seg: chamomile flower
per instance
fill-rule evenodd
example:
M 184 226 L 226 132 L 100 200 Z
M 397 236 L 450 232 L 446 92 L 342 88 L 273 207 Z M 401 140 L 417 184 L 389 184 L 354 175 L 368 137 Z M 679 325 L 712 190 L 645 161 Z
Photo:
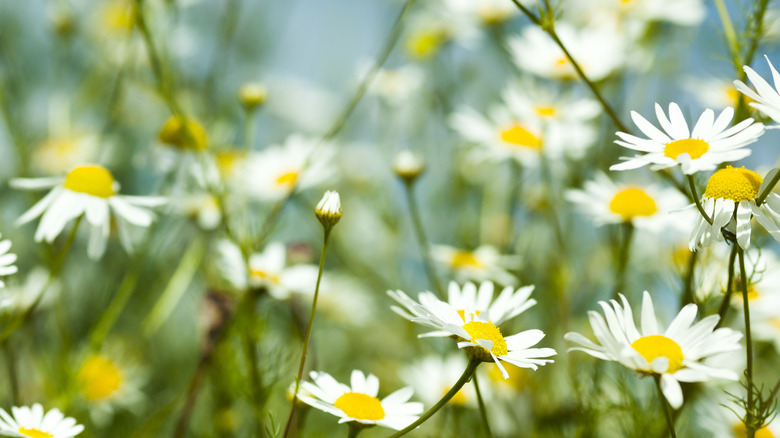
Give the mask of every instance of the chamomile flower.
M 744 66 L 743 68 L 749 80 L 755 88 L 755 91 L 749 87 L 744 83 L 738 80 L 734 80 L 734 85 L 741 93 L 755 101 L 749 103 L 750 106 L 760 111 L 770 117 L 776 122 L 780 123 L 780 82 L 780 73 L 776 70 L 767 56 L 765 54 L 765 58 L 771 70 L 774 83 L 774 88 L 764 79 L 748 66 Z
M 389 295 L 405 308 L 391 307 L 395 312 L 411 321 L 438 329 L 419 336 L 455 336 L 458 341 L 458 347 L 466 349 L 469 354 L 484 362 L 493 362 L 500 368 L 505 380 L 509 375 L 501 362 L 506 362 L 519 367 L 535 369 L 553 361 L 545 358 L 555 355 L 555 350 L 550 348 L 530 348 L 538 343 L 545 335 L 541 330 L 532 329 L 507 337 L 503 336 L 498 326 L 502 322 L 515 316 L 533 305 L 536 301 L 527 299 L 531 291 L 525 287 L 513 292 L 511 287 L 506 288 L 493 305 L 484 309 L 479 308 L 492 297 L 492 288 L 483 284 L 484 290 L 474 299 L 466 299 L 457 304 L 471 305 L 474 307 L 459 309 L 453 304 L 438 300 L 431 292 L 420 292 L 417 303 L 400 290 L 388 291 Z M 450 286 L 451 293 L 458 286 Z M 473 295 L 467 292 L 467 298 Z
M 622 223 L 630 223 L 639 228 L 655 232 L 659 232 L 666 229 L 687 227 L 685 221 L 680 221 L 678 215 L 669 214 L 681 209 L 688 205 L 688 200 L 675 189 L 652 186 L 643 186 L 614 182 L 604 173 L 598 172 L 592 180 L 585 182 L 582 190 L 570 190 L 566 192 L 566 199 L 574 203 L 598 225 Z
M 303 393 L 298 393 L 298 399 L 311 406 L 334 415 L 340 418 L 339 423 L 345 423 L 356 422 L 366 426 L 378 425 L 397 430 L 402 429 L 415 421 L 424 410 L 422 403 L 407 401 L 413 396 L 413 390 L 409 387 L 400 389 L 380 400 L 377 396 L 379 389 L 379 379 L 372 374 L 366 375 L 358 370 L 353 370 L 350 385 L 341 384 L 328 374 L 323 372 L 311 372 L 310 377 L 314 383 L 305 381 L 300 383 Z
M 453 13 L 459 16 L 463 16 L 476 25 L 496 25 L 507 21 L 519 14 L 519 10 L 514 4 L 500 0 L 444 0 L 443 6 Z M 527 0 L 522 1 L 528 4 Z
M 650 375 L 660 376 L 663 394 L 673 408 L 678 409 L 683 404 L 683 395 L 679 382 L 699 382 L 717 378 L 737 380 L 738 375 L 729 369 L 713 367 L 702 362 L 706 358 L 721 353 L 740 349 L 739 341 L 743 334 L 727 328 L 715 328 L 719 320 L 719 315 L 710 315 L 694 324 L 698 306 L 690 303 L 681 310 L 666 330 L 662 331 L 656 318 L 652 300 L 646 290 L 643 295 L 640 331 L 636 327 L 632 310 L 626 298 L 621 294 L 622 305 L 613 299 L 609 304 L 603 301 L 599 302 L 604 312 L 604 316 L 594 311 L 589 311 L 590 324 L 599 343 L 595 343 L 579 333 L 570 332 L 565 335 L 565 339 L 578 345 L 570 350 L 580 350 L 602 360 L 616 361 L 631 369 Z
M 42 406 L 37 403 L 30 407 L 12 407 L 13 417 L 0 407 L 0 433 L 7 436 L 27 438 L 70 438 L 76 436 L 84 430 L 84 426 L 77 424 L 76 420 L 70 417 L 66 417 L 57 409 L 53 409 L 45 413 Z
M 683 172 L 688 175 L 704 170 L 713 170 L 721 163 L 739 160 L 750 155 L 752 150 L 743 147 L 756 141 L 764 133 L 764 126 L 760 123 L 754 123 L 753 118 L 744 120 L 729 128 L 735 110 L 731 106 L 723 110 L 716 119 L 711 108 L 704 111 L 691 131 L 679 106 L 672 102 L 669 106 L 669 118 L 663 111 L 660 105 L 656 103 L 655 107 L 656 115 L 663 131 L 654 126 L 635 111 L 631 112 L 632 119 L 642 133 L 649 138 L 645 139 L 623 132 L 616 132 L 619 139 L 614 142 L 626 148 L 646 153 L 647 154 L 624 158 L 624 162 L 611 166 L 609 170 L 628 170 L 650 165 L 652 170 L 657 170 L 681 165 Z
M 146 378 L 139 368 L 123 363 L 111 356 L 100 354 L 91 354 L 85 358 L 76 375 L 80 392 L 84 399 L 90 406 L 91 417 L 97 424 L 105 424 L 110 420 L 117 408 L 131 409 L 143 401 L 144 397 L 140 389 Z
M 714 241 L 722 241 L 721 227 L 727 227 L 736 234 L 738 244 L 744 249 L 749 248 L 751 233 L 751 219 L 754 215 L 756 219 L 775 239 L 780 239 L 780 196 L 772 194 L 767 198 L 766 203 L 758 208 L 756 201 L 763 179 L 756 173 L 748 169 L 728 166 L 713 174 L 708 181 L 705 191 L 702 197 L 702 206 L 712 221 L 712 225 L 699 215 L 692 231 L 689 246 L 691 250 L 709 245 Z
M 521 265 L 521 256 L 503 255 L 494 247 L 489 245 L 483 245 L 473 250 L 462 249 L 444 245 L 431 245 L 431 257 L 437 262 L 449 269 L 458 281 L 494 281 L 507 285 L 513 285 L 517 283 L 517 277 L 508 271 Z
M 129 224 L 142 227 L 148 227 L 154 219 L 155 215 L 144 207 L 153 207 L 162 205 L 166 202 L 165 198 L 146 196 L 130 196 L 118 194 L 119 186 L 110 172 L 104 167 L 92 163 L 73 168 L 65 178 L 21 178 L 12 180 L 11 185 L 16 188 L 34 190 L 53 187 L 47 195 L 22 215 L 16 222 L 19 226 L 41 216 L 40 222 L 34 236 L 36 242 L 45 241 L 50 243 L 62 232 L 67 223 L 83 214 L 90 227 L 88 254 L 91 259 L 99 259 L 104 252 L 110 229 L 111 217 L 110 212 L 113 211 L 122 245 L 129 251 L 134 247 L 128 228 Z
M 9 252 L 11 248 L 12 244 L 10 240 L 7 239 L 0 241 L 0 276 L 7 276 L 15 273 L 19 270 L 15 264 L 17 260 L 17 255 L 13 253 Z M 0 279 L 0 288 L 5 287 L 5 283 Z
M 462 375 L 467 366 L 467 360 L 463 354 L 454 354 L 443 358 L 438 356 L 429 356 L 411 365 L 404 367 L 401 372 L 402 379 L 412 387 L 419 398 L 428 406 L 432 406 L 437 402 L 452 388 Z M 470 385 L 465 385 L 452 397 L 448 403 L 460 406 L 474 406 L 477 400 L 474 388 Z

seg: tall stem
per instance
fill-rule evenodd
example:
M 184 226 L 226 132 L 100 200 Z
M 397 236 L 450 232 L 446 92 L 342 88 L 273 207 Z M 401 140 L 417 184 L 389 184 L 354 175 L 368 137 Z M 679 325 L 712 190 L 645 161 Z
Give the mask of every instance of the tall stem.
M 5 357 L 7 371 L 10 385 L 10 391 L 11 403 L 15 406 L 19 405 L 19 389 L 18 374 L 16 370 L 15 355 L 10 342 L 6 342 L 3 346 Z
M 670 408 L 661 388 L 660 377 L 659 375 L 655 375 L 654 378 L 656 388 L 659 399 L 666 421 L 668 430 L 671 438 L 677 438 L 672 417 L 670 412 Z
M 687 175 L 687 179 L 689 184 L 690 191 L 696 206 L 698 210 L 704 219 L 712 226 L 713 221 L 706 212 L 703 207 L 701 203 L 696 189 L 694 180 L 692 175 Z
M 623 292 L 625 285 L 626 272 L 630 256 L 630 249 L 632 240 L 634 233 L 634 225 L 630 222 L 624 222 L 621 227 L 624 232 L 622 241 L 619 249 L 615 287 L 613 293 L 613 298 L 617 299 L 619 293 Z
M 413 430 L 431 417 L 449 401 L 463 386 L 474 374 L 477 368 L 481 362 L 477 358 L 472 358 L 468 364 L 462 375 L 459 379 L 447 393 L 432 407 L 421 416 L 414 422 L 405 428 L 387 437 L 388 438 L 397 438 L 402 436 Z
M 744 260 L 744 250 L 737 246 L 737 252 L 740 269 L 740 284 L 743 297 L 744 322 L 745 326 L 746 356 L 747 367 L 745 371 L 745 375 L 747 379 L 747 409 L 745 420 L 745 424 L 748 438 L 752 438 L 755 434 L 753 417 L 754 412 L 753 381 L 753 366 L 752 343 L 749 308 L 748 285 L 747 286 L 748 279 L 746 272 Z
M 737 253 L 738 245 L 734 244 L 730 253 L 728 265 L 728 275 L 726 291 L 718 313 L 720 318 L 716 326 L 716 329 L 722 325 L 729 307 L 733 290 L 734 269 Z
M 484 430 L 487 438 L 493 438 L 493 436 L 489 423 L 484 402 L 481 393 L 478 382 L 477 376 L 475 373 L 472 379 L 477 397 L 480 414 Z
M 414 195 L 413 182 L 409 181 L 404 181 L 405 191 L 415 235 L 419 244 L 422 254 L 423 265 L 430 282 L 436 293 L 439 298 L 445 298 L 444 290 L 439 281 L 435 270 L 431 262 L 431 252 L 428 240 L 426 236 Z
M 304 337 L 301 358 L 295 383 L 295 389 L 288 418 L 285 426 L 284 437 L 286 438 L 289 434 L 296 405 L 298 392 L 303 373 L 309 342 L 316 310 L 317 303 L 320 284 L 324 266 L 324 262 L 329 239 L 332 227 L 324 227 L 324 234 L 323 247 L 321 253 L 318 274 L 308 323 Z

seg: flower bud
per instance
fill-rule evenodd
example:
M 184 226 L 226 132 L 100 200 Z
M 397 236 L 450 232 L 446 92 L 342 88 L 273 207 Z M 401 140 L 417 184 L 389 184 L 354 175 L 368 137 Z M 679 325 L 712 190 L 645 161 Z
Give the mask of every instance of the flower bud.
M 267 97 L 267 89 L 261 84 L 254 82 L 248 82 L 241 86 L 238 92 L 238 98 L 243 107 L 248 111 L 252 111 L 264 103 Z
M 164 124 L 160 131 L 158 136 L 161 142 L 173 146 L 183 149 L 205 150 L 207 146 L 207 135 L 205 130 L 199 122 L 189 117 L 186 122 L 186 129 L 180 116 L 174 115 Z
M 393 164 L 393 169 L 395 173 L 407 183 L 413 182 L 424 170 L 424 164 L 421 158 L 414 153 L 408 150 L 403 150 L 396 155 Z
M 339 193 L 335 191 L 326 191 L 323 197 L 316 207 L 315 212 L 318 219 L 326 229 L 335 225 L 340 219 L 342 215 L 342 209 L 340 201 Z

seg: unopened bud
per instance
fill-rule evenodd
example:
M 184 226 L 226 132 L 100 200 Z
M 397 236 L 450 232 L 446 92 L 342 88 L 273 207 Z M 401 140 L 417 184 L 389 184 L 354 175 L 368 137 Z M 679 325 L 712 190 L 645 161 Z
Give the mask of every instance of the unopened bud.
M 267 97 L 267 89 L 261 84 L 254 82 L 249 82 L 241 86 L 238 93 L 239 100 L 243 107 L 248 111 L 252 111 L 264 103 Z
M 424 164 L 421 158 L 414 153 L 408 150 L 400 151 L 395 158 L 393 164 L 393 169 L 396 174 L 406 182 L 412 182 L 424 171 Z
M 325 228 L 329 228 L 338 223 L 342 215 L 342 209 L 338 192 L 334 191 L 326 191 L 323 197 L 316 207 L 315 212 L 318 219 Z
M 161 129 L 158 136 L 161 142 L 173 146 L 183 149 L 205 150 L 207 146 L 207 135 L 205 130 L 201 124 L 195 119 L 188 118 L 186 122 L 186 128 L 182 121 L 182 117 L 176 115 L 167 120 Z

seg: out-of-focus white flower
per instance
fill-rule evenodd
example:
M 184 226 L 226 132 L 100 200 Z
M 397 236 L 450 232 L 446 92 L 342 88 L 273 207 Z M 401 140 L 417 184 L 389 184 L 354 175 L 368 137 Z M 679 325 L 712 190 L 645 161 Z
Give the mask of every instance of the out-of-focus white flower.
M 472 251 L 444 245 L 431 245 L 431 257 L 437 262 L 446 267 L 454 274 L 456 279 L 461 282 L 468 281 L 494 281 L 506 285 L 513 285 L 517 283 L 517 277 L 507 270 L 517 268 L 521 265 L 523 259 L 519 256 L 503 255 L 494 247 L 489 245 L 483 245 Z
M 701 103 L 706 107 L 711 108 L 716 108 L 735 107 L 738 105 L 740 94 L 734 85 L 732 79 L 710 78 L 691 77 L 683 81 L 684 88 L 694 96 Z
M 404 367 L 400 373 L 403 381 L 412 387 L 419 398 L 428 406 L 432 406 L 440 400 L 442 396 L 448 392 L 460 378 L 467 366 L 467 361 L 465 356 L 461 354 L 451 354 L 444 358 L 437 356 L 428 356 L 417 362 Z M 472 385 L 465 385 L 447 403 L 464 406 L 476 406 L 477 401 L 476 394 Z
M 716 119 L 711 109 L 706 108 L 691 131 L 681 110 L 677 104 L 673 102 L 669 104 L 669 119 L 659 104 L 655 104 L 655 112 L 663 132 L 653 125 L 635 111 L 631 112 L 632 119 L 642 133 L 649 138 L 645 139 L 623 132 L 616 133 L 620 140 L 614 141 L 619 145 L 646 154 L 623 158 L 624 162 L 611 166 L 609 170 L 630 170 L 650 164 L 652 171 L 681 165 L 683 173 L 689 175 L 704 170 L 715 170 L 718 164 L 739 160 L 750 155 L 751 150 L 744 147 L 754 142 L 764 133 L 764 126 L 749 119 L 744 120 L 732 127 L 729 126 L 734 114 L 734 109 L 728 106 Z
M 700 24 L 706 15 L 706 6 L 702 0 L 594 0 L 592 1 L 572 4 L 572 12 L 570 16 L 575 16 L 588 21 L 595 21 L 597 17 L 601 17 L 600 23 L 611 23 L 624 28 L 640 25 L 643 30 L 650 24 L 654 22 L 667 22 L 682 26 L 694 26 Z
M 611 29 L 605 27 L 576 29 L 565 22 L 556 23 L 556 33 L 574 59 L 580 66 L 587 77 L 592 80 L 597 81 L 607 77 L 614 72 L 624 67 L 625 52 L 625 43 L 622 37 Z M 509 39 L 508 46 L 514 61 L 520 70 L 529 72 L 544 78 L 559 79 L 575 79 L 577 74 L 572 64 L 550 36 L 537 26 L 529 26 L 524 29 L 522 33 Z
M 76 420 L 70 417 L 66 417 L 56 408 L 45 413 L 41 404 L 36 403 L 30 407 L 12 407 L 13 417 L 0 407 L 0 434 L 14 437 L 29 438 L 70 438 L 76 436 L 84 430 L 84 426 L 77 424 Z
M 734 80 L 734 86 L 745 95 L 754 101 L 748 104 L 765 114 L 771 118 L 776 122 L 780 123 L 780 75 L 774 67 L 768 57 L 765 54 L 765 58 L 770 68 L 775 86 L 773 87 L 764 79 L 748 66 L 744 66 L 743 68 L 753 86 L 756 88 L 755 91 L 739 80 Z
M 369 87 L 368 92 L 381 98 L 386 102 L 395 106 L 399 106 L 411 100 L 411 98 L 418 94 L 425 81 L 425 75 L 421 68 L 415 65 L 409 64 L 393 69 L 379 69 Z M 359 70 L 359 75 L 362 79 L 371 67 L 373 63 L 365 63 Z
M 144 397 L 140 387 L 145 383 L 146 376 L 142 369 L 129 363 L 125 363 L 111 356 L 93 353 L 86 357 L 79 367 L 76 378 L 80 392 L 90 407 L 90 415 L 97 424 L 105 424 L 109 422 L 117 408 L 134 409 L 143 401 Z
M 57 299 L 61 290 L 61 283 L 55 279 L 49 283 L 49 272 L 41 266 L 38 266 L 29 271 L 24 280 L 21 284 L 15 283 L 10 284 L 7 288 L 0 292 L 0 301 L 4 302 L 11 312 L 22 312 L 28 309 L 33 303 L 38 302 L 36 307 L 38 310 L 46 308 Z M 38 294 L 42 294 L 39 300 Z
M 17 255 L 10 252 L 12 244 L 10 240 L 7 239 L 0 241 L 0 276 L 7 276 L 15 273 L 19 270 L 15 264 L 17 260 Z M 5 283 L 0 279 L 0 288 L 5 287 Z
M 413 181 L 421 174 L 424 169 L 424 163 L 421 157 L 409 150 L 401 150 L 396 156 L 393 162 L 393 170 L 398 176 L 406 181 Z
M 465 18 L 477 25 L 496 25 L 507 21 L 518 15 L 520 11 L 515 5 L 508 1 L 496 0 L 444 0 L 443 7 L 447 8 L 451 13 Z M 526 4 L 531 3 L 527 0 L 520 1 Z

